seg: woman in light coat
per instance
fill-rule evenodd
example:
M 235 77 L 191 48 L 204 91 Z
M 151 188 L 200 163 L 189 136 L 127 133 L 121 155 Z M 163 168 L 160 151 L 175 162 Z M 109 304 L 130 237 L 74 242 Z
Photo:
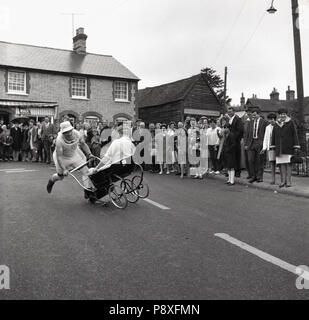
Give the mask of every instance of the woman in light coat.
M 261 154 L 267 153 L 267 159 L 270 164 L 271 170 L 271 179 L 272 177 L 270 184 L 274 185 L 275 183 L 276 158 L 275 152 L 274 150 L 270 150 L 270 148 L 272 141 L 272 137 L 273 129 L 276 123 L 276 119 L 277 117 L 275 113 L 270 113 L 267 117 L 269 124 L 266 128 L 263 143 L 263 148 L 261 152 Z
M 292 169 L 291 158 L 294 153 L 299 151 L 300 147 L 297 132 L 296 127 L 294 123 L 288 115 L 287 109 L 282 108 L 278 110 L 279 117 L 279 121 L 277 121 L 273 129 L 272 140 L 272 144 L 269 149 L 274 149 L 276 154 L 276 163 L 280 165 L 281 181 L 280 188 L 284 187 L 291 187 L 291 177 Z

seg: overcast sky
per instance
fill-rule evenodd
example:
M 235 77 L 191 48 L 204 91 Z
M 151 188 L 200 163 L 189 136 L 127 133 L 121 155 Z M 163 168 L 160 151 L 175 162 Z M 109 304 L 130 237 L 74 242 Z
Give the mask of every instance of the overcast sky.
M 88 36 L 87 52 L 112 55 L 140 78 L 139 88 L 158 85 L 189 77 L 200 72 L 206 66 L 214 68 L 223 78 L 225 65 L 228 67 L 228 95 L 233 98 L 232 104 L 238 104 L 242 91 L 248 99 L 253 93 L 262 98 L 268 98 L 273 86 L 279 90 L 281 99 L 285 99 L 285 91 L 289 85 L 296 90 L 293 41 L 291 7 L 291 0 L 275 0 L 276 14 L 270 15 L 266 11 L 270 6 L 272 0 L 90 0 L 86 1 L 76 0 L 56 0 L 50 1 L 40 0 L 0 0 L 0 40 L 5 41 L 66 49 L 72 49 L 72 20 L 70 16 L 62 14 L 71 12 L 84 14 L 75 17 L 75 28 L 82 26 Z M 309 0 L 299 0 L 301 17 L 302 51 L 305 95 L 309 96 Z

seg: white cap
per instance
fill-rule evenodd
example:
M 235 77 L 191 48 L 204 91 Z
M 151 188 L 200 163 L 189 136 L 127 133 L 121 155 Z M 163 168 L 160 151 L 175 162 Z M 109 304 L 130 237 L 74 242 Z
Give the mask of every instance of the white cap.
M 70 122 L 69 121 L 65 121 L 61 123 L 60 126 L 61 133 L 64 133 L 69 131 L 73 129 L 74 129 Z

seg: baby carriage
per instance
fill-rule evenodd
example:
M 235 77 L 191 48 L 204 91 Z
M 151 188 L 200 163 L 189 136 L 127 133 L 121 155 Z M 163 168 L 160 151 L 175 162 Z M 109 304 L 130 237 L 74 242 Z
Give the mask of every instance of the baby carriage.
M 78 167 L 70 171 L 68 175 L 72 176 L 85 191 L 85 198 L 88 198 L 91 203 L 99 202 L 102 197 L 108 196 L 111 203 L 116 207 L 120 209 L 123 209 L 127 207 L 128 202 L 135 203 L 141 198 L 143 199 L 148 197 L 149 193 L 149 188 L 148 184 L 144 182 L 143 175 L 143 170 L 142 166 L 134 162 L 132 157 L 129 157 L 107 166 L 102 167 L 99 171 L 94 174 L 90 174 L 89 178 L 93 184 L 93 188 L 86 188 L 80 181 L 74 173 L 78 170 L 87 165 L 89 161 Z M 99 161 L 101 158 L 95 158 Z

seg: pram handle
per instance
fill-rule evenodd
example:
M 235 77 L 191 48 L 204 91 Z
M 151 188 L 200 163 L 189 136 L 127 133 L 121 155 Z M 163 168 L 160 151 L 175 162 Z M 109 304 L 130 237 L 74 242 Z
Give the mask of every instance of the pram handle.
M 95 158 L 96 159 L 100 161 L 101 161 L 101 159 L 95 156 L 92 157 L 92 158 L 86 161 L 86 162 L 75 168 L 68 172 L 71 174 L 74 172 L 79 170 L 88 164 L 91 160 Z

